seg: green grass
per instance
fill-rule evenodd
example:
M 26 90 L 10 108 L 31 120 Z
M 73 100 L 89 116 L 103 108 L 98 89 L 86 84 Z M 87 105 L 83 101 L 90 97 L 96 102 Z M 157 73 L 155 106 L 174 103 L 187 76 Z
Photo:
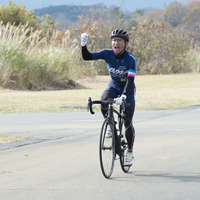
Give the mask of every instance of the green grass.
M 93 99 L 99 99 L 103 91 L 107 86 L 110 79 L 108 76 L 98 76 L 94 78 L 89 78 L 78 80 L 79 83 L 86 87 L 86 89 L 69 90 L 47 91 L 19 91 L 4 89 L 0 89 L 0 113 L 19 113 L 42 112 L 55 112 L 78 111 L 85 111 L 85 109 L 77 108 L 78 107 L 87 106 L 87 100 L 89 96 Z M 135 81 L 137 89 L 136 96 L 136 110 L 146 110 L 169 109 L 184 107 L 194 105 L 200 105 L 200 74 L 181 74 L 177 75 L 159 75 L 141 76 L 137 76 Z
M 12 136 L 0 136 L 0 145 L 5 143 L 17 141 L 24 140 L 26 139 L 26 137 Z
M 180 74 L 176 75 L 165 75 L 149 76 L 145 76 L 137 77 L 136 83 L 138 87 L 138 91 L 136 95 L 137 103 L 137 109 L 141 110 L 164 109 L 170 109 L 184 107 L 194 105 L 200 105 L 200 74 Z

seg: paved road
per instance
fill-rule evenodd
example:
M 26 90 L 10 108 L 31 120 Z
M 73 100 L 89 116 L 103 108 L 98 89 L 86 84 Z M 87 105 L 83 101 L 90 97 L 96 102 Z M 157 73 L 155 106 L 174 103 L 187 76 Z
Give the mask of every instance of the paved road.
M 0 115 L 0 135 L 6 135 L 29 136 L 28 140 L 21 142 L 4 145 L 0 145 L 0 200 L 69 200 L 116 200 L 120 199 L 133 200 L 200 200 L 200 158 L 199 154 L 200 150 L 200 107 L 196 106 L 187 108 L 174 110 L 148 111 L 136 111 L 134 121 L 136 132 L 135 153 L 135 162 L 129 174 L 122 173 L 118 159 L 115 164 L 114 172 L 110 180 L 105 179 L 101 173 L 99 164 L 98 151 L 99 132 L 102 121 L 101 113 L 97 113 L 93 116 L 86 112 L 74 113 L 22 114 L 14 114 Z

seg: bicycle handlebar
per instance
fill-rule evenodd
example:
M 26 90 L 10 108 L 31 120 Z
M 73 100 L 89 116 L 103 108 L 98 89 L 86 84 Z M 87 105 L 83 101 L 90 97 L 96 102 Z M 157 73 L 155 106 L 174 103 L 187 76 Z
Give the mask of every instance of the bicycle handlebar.
M 87 110 L 90 111 L 91 114 L 95 114 L 95 113 L 92 108 L 92 105 L 95 104 L 100 104 L 103 102 L 101 101 L 92 101 L 90 96 L 88 99 L 88 105 Z
M 88 105 L 87 110 L 90 111 L 91 114 L 95 114 L 95 112 L 93 110 L 92 105 L 95 104 L 108 104 L 112 105 L 112 104 L 116 103 L 116 100 L 112 99 L 104 100 L 98 100 L 92 101 L 90 96 L 88 99 Z M 125 111 L 125 104 L 126 102 L 123 98 L 122 103 L 121 107 L 122 105 L 122 111 Z

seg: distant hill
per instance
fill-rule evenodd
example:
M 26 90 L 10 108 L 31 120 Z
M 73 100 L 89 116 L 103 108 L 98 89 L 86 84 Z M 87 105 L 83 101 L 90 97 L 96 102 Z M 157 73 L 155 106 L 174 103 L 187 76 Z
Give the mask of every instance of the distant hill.
M 88 11 L 92 8 L 93 10 L 98 9 L 107 8 L 102 4 L 95 4 L 97 5 L 89 6 L 70 6 L 65 5 L 55 6 L 51 6 L 40 9 L 35 9 L 34 11 L 35 15 L 41 17 L 41 16 L 45 16 L 47 14 L 51 15 L 52 19 L 53 19 L 61 24 L 62 27 L 68 25 L 70 25 L 74 23 L 78 20 L 78 16 L 82 15 L 88 15 Z
M 117 7 L 107 7 L 103 4 L 95 4 L 97 5 L 85 6 L 65 5 L 55 6 L 51 6 L 39 9 L 35 9 L 34 11 L 35 15 L 41 17 L 47 15 L 45 14 L 49 14 L 52 18 L 54 20 L 60 24 L 61 28 L 65 28 L 68 26 L 70 26 L 76 22 L 77 22 L 79 16 L 82 15 L 89 17 L 90 17 L 90 9 L 94 10 L 92 11 L 104 9 L 108 9 L 107 15 L 110 11 L 109 8 L 115 8 L 120 9 Z M 147 8 L 142 9 L 143 15 L 148 15 L 148 13 L 156 9 L 150 8 L 149 7 Z M 120 11 L 123 12 L 124 18 L 127 19 L 131 18 L 132 14 L 131 12 L 126 12 Z

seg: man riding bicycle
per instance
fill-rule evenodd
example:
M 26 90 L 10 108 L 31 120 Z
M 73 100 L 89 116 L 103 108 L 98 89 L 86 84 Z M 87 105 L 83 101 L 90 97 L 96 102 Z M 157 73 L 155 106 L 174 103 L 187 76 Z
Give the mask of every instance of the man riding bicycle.
M 112 49 L 106 49 L 96 52 L 90 53 L 88 50 L 86 45 L 88 37 L 88 34 L 86 33 L 81 34 L 82 56 L 84 60 L 95 60 L 102 59 L 106 62 L 109 73 L 111 80 L 108 86 L 104 91 L 101 97 L 102 101 L 111 98 L 116 100 L 116 104 L 121 105 L 122 99 L 126 100 L 126 109 L 124 117 L 125 133 L 128 145 L 128 149 L 125 161 L 125 165 L 131 166 L 133 162 L 133 147 L 135 136 L 135 131 L 132 123 L 132 119 L 134 114 L 135 106 L 135 86 L 134 81 L 136 73 L 136 67 L 137 61 L 136 57 L 126 50 L 129 41 L 129 37 L 128 33 L 124 30 L 120 29 L 115 29 L 110 35 L 112 43 Z M 105 116 L 107 112 L 107 106 L 102 104 L 101 110 L 103 115 Z

